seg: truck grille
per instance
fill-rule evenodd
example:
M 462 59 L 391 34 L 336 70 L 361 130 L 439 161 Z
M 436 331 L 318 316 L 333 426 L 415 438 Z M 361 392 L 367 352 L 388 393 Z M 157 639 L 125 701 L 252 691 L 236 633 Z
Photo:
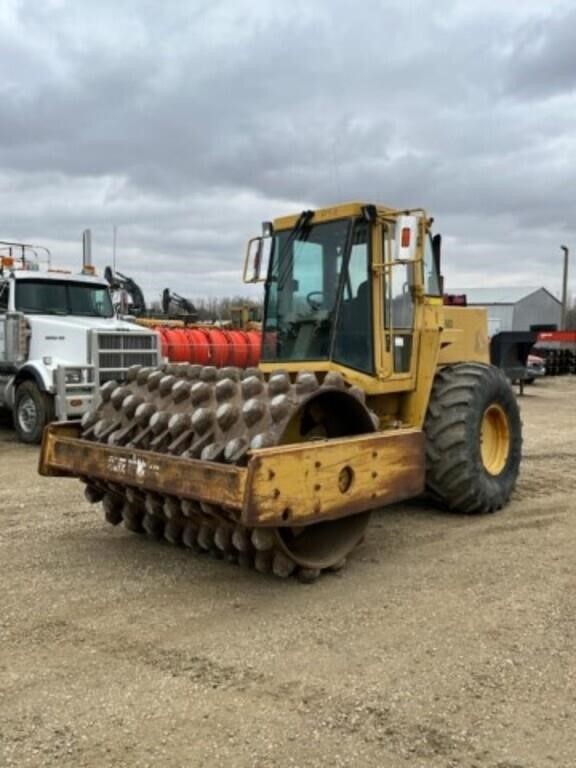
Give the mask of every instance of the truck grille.
M 123 380 L 127 369 L 133 365 L 150 366 L 157 366 L 160 362 L 158 348 L 158 336 L 154 333 L 124 333 L 94 332 L 94 360 L 97 372 L 97 380 L 100 385 L 109 380 Z

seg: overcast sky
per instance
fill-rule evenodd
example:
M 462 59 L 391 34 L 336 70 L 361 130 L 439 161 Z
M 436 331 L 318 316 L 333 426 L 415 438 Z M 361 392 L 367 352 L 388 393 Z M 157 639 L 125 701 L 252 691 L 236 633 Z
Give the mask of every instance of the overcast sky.
M 79 263 L 81 230 L 93 229 L 95 262 L 100 269 L 111 262 L 113 223 L 118 227 L 118 268 L 134 277 L 152 299 L 167 285 L 187 296 L 247 294 L 239 280 L 245 240 L 260 232 L 260 221 L 311 207 L 358 199 L 398 206 L 425 206 L 444 235 L 444 263 L 448 290 L 483 285 L 544 285 L 558 293 L 561 280 L 561 243 L 576 248 L 576 7 L 573 0 L 363 0 L 275 0 L 0 0 L 0 239 L 21 239 L 49 244 L 59 264 Z M 576 253 L 570 283 L 576 294 Z

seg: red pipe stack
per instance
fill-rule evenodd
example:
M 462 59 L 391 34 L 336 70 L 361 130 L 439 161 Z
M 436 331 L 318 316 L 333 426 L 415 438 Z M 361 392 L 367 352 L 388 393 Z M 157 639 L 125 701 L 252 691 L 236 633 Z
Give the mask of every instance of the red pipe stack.
M 247 331 L 210 327 L 184 327 L 172 328 L 164 326 L 155 326 L 155 330 L 160 336 L 163 356 L 171 362 L 183 362 L 220 367 L 233 366 L 244 368 L 257 365 L 260 359 L 261 349 L 261 333 L 257 331 Z

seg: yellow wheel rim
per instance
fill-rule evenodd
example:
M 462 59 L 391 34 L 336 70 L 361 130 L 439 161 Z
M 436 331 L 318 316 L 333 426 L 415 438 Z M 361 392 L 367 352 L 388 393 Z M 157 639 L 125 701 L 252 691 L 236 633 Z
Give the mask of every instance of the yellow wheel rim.
M 506 465 L 510 449 L 510 429 L 507 414 L 499 404 L 491 404 L 484 413 L 481 425 L 481 457 L 485 470 L 492 475 L 497 475 L 501 473 Z

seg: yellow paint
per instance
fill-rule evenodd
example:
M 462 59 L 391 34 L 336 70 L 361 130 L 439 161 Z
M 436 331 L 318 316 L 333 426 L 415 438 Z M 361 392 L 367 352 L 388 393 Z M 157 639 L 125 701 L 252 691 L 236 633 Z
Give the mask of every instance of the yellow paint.
M 488 473 L 495 476 L 500 474 L 506 465 L 510 450 L 510 444 L 511 434 L 507 416 L 505 411 L 500 405 L 493 403 L 486 410 L 483 416 L 481 427 L 481 456 L 484 467 Z
M 441 333 L 441 340 L 442 348 L 439 355 L 438 365 L 460 362 L 474 362 L 489 363 L 490 359 L 487 326 L 487 314 L 485 309 L 461 307 L 444 307 L 444 327 Z
M 51 476 L 76 476 L 112 482 L 165 495 L 173 495 L 182 499 L 194 499 L 225 507 L 231 510 L 240 510 L 245 493 L 246 469 L 238 467 L 175 456 L 146 450 L 95 443 L 81 439 L 81 425 L 65 422 L 51 424 L 44 430 L 39 468 L 40 474 Z
M 420 430 L 405 429 L 346 438 L 314 441 L 254 451 L 248 465 L 247 491 L 241 518 L 245 525 L 297 526 L 363 512 L 379 506 L 415 496 L 424 491 L 425 475 L 424 436 Z
M 227 509 L 228 513 L 248 525 L 296 526 L 355 514 L 417 495 L 425 489 L 424 435 L 420 430 L 406 429 L 330 440 L 322 439 L 253 451 L 247 468 L 185 458 L 138 449 L 94 443 L 79 439 L 81 426 L 56 422 L 45 429 L 41 453 L 40 473 L 47 476 L 71 476 L 90 477 L 92 481 L 111 482 L 153 493 L 203 501 Z

